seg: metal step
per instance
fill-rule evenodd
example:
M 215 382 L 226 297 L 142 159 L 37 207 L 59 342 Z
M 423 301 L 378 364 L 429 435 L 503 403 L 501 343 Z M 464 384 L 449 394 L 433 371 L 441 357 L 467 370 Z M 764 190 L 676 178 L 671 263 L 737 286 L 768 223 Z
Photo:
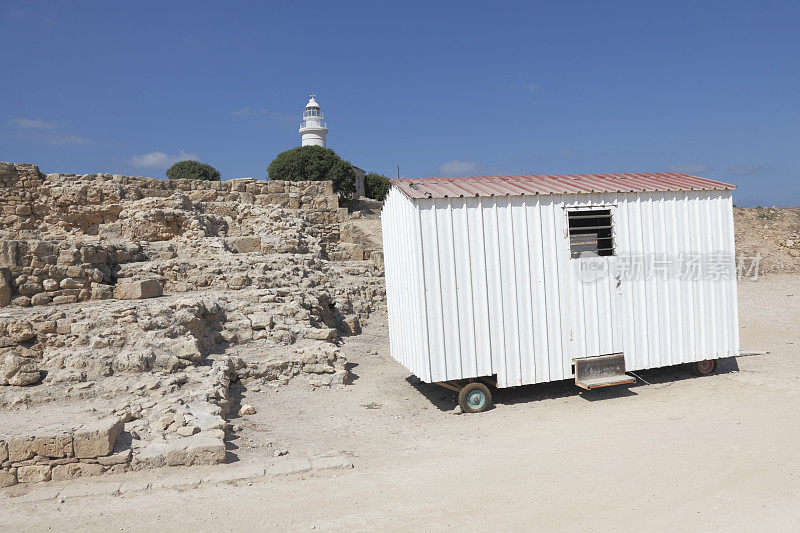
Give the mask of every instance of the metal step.
M 576 385 L 584 389 L 590 390 L 591 389 L 610 386 L 626 384 L 630 384 L 635 382 L 635 378 L 624 374 L 621 375 L 616 375 L 598 378 L 587 379 L 580 381 L 576 379 Z
M 575 384 L 580 387 L 587 390 L 616 385 L 630 384 L 635 382 L 635 378 L 626 374 L 624 357 L 623 353 L 611 354 L 589 357 L 574 359 L 573 361 L 575 369 Z

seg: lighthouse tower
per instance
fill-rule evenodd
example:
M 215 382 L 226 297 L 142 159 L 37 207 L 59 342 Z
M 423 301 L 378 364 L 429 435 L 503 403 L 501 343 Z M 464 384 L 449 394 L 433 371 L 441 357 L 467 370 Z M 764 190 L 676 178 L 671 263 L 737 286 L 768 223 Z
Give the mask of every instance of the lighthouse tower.
M 302 137 L 302 142 L 301 146 L 317 146 L 326 147 L 326 136 L 328 132 L 326 125 L 322 120 L 324 118 L 319 105 L 315 99 L 315 95 L 311 94 L 308 102 L 303 113 L 303 121 L 299 130 Z

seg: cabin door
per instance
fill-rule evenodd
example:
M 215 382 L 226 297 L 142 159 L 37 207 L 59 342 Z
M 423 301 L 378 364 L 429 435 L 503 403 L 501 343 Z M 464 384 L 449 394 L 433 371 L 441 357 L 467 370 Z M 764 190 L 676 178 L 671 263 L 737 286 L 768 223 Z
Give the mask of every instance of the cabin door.
M 567 278 L 567 296 L 566 309 L 569 338 L 570 359 L 623 352 L 621 320 L 622 285 L 615 250 L 614 205 L 587 207 L 571 207 L 565 209 L 565 222 Z

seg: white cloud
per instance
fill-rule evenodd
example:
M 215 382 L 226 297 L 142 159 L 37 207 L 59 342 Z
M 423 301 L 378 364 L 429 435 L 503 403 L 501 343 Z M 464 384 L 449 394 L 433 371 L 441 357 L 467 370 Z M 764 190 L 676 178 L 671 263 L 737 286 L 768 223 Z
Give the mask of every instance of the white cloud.
M 467 175 L 476 171 L 478 167 L 477 162 L 453 160 L 442 164 L 439 167 L 439 173 L 444 176 L 462 176 Z
M 188 160 L 199 160 L 198 154 L 188 153 L 181 150 L 176 154 L 171 155 L 158 151 L 153 151 L 145 154 L 137 155 L 133 155 L 130 159 L 130 163 L 137 167 L 157 168 L 164 169 L 179 161 Z
M 510 85 L 511 89 L 527 91 L 533 93 L 538 92 L 541 87 L 541 84 L 537 82 L 515 82 Z
M 727 171 L 731 174 L 738 175 L 746 175 L 755 173 L 764 170 L 766 167 L 762 165 L 737 165 L 732 167 Z
M 30 118 L 19 117 L 10 120 L 9 123 L 14 134 L 19 140 L 30 142 L 45 143 L 60 146 L 88 146 L 96 144 L 93 140 L 63 131 L 64 123 L 49 121 L 39 118 L 32 119 Z
M 439 165 L 438 170 L 438 175 L 445 177 L 465 177 L 476 176 L 499 175 L 504 175 L 503 171 L 494 167 L 486 166 L 473 161 L 452 160 Z
M 11 123 L 18 128 L 29 130 L 51 130 L 59 128 L 62 124 L 51 121 L 46 121 L 40 118 L 34 119 L 20 117 L 10 120 Z
M 712 170 L 712 167 L 704 164 L 696 163 L 677 163 L 679 164 L 674 164 L 669 167 L 669 171 L 678 172 L 693 174 L 706 173 Z
M 81 136 L 65 134 L 54 134 L 48 136 L 47 141 L 51 144 L 62 146 L 89 146 L 95 144 L 93 140 Z
M 251 116 L 259 114 L 258 110 L 253 110 L 249 107 L 244 107 L 239 109 L 232 111 L 232 114 L 236 116 Z

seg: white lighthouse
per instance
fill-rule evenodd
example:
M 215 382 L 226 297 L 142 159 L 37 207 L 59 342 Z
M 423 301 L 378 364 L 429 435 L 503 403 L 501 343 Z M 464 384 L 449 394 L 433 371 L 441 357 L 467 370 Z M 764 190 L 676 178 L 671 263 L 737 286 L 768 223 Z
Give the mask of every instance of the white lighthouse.
M 301 146 L 317 146 L 326 147 L 326 137 L 328 130 L 323 120 L 323 114 L 319 105 L 315 99 L 315 95 L 311 94 L 308 102 L 303 113 L 303 121 L 299 130 L 302 137 L 302 141 Z

